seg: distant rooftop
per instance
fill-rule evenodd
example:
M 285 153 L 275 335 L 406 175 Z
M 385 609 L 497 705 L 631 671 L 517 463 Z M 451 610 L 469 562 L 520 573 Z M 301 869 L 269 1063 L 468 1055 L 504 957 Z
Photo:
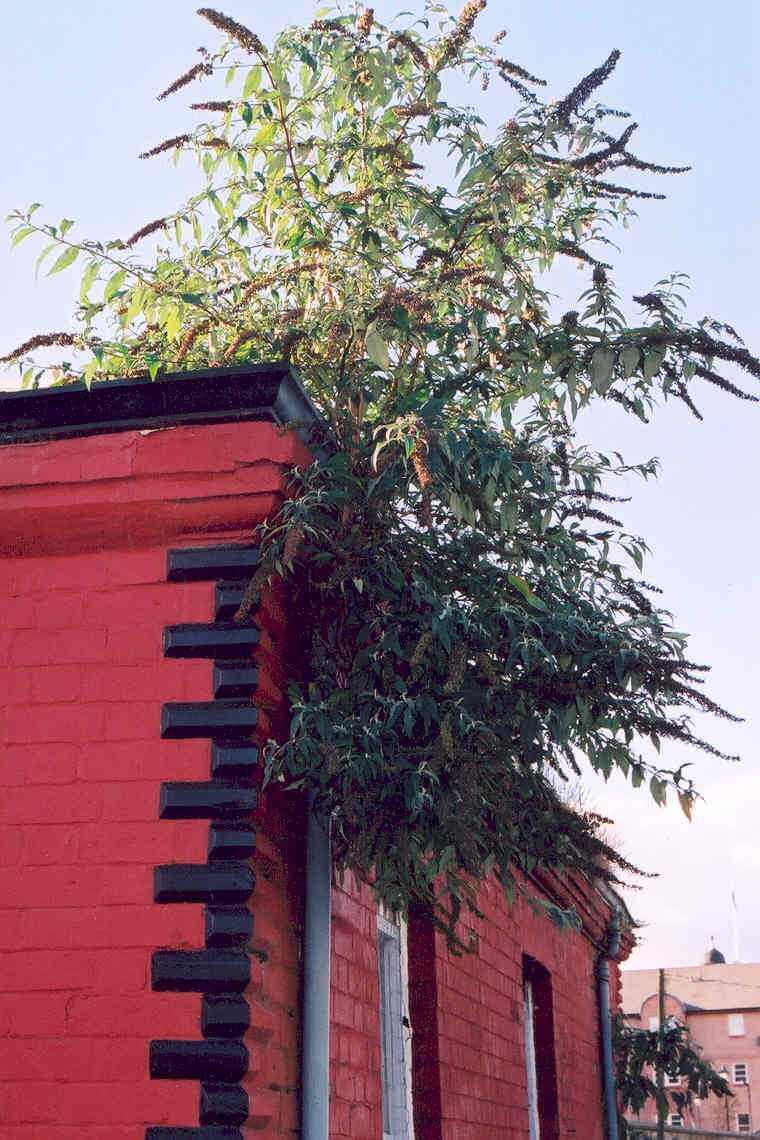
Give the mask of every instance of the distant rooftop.
M 714 1011 L 760 1008 L 760 963 L 707 963 L 699 965 L 666 969 L 666 991 L 693 1010 Z M 658 988 L 658 970 L 624 970 L 622 971 L 623 1007 L 625 1015 L 638 1015 L 645 1000 L 656 993 Z

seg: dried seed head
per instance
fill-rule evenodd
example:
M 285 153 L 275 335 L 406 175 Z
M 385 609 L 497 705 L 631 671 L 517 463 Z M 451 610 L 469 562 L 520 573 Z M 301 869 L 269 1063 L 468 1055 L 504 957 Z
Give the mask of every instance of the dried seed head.
M 409 664 L 413 677 L 419 673 L 426 652 L 433 643 L 433 636 L 431 631 L 425 631 L 421 635 L 410 658 Z
M 416 268 L 421 268 L 436 259 L 443 258 L 445 255 L 445 251 L 435 247 L 427 247 L 420 255 L 416 263 Z
M 54 346 L 68 347 L 75 345 L 75 339 L 72 334 L 65 332 L 57 332 L 48 334 L 37 334 L 4 356 L 0 358 L 0 362 L 11 362 L 36 349 Z
M 392 108 L 393 113 L 400 119 L 409 119 L 413 117 L 428 115 L 433 109 L 432 105 L 424 100 L 418 100 L 410 103 Z
M 346 34 L 346 29 L 341 21 L 337 19 L 318 19 L 313 21 L 310 26 L 310 30 L 316 31 Z
M 604 83 L 614 69 L 620 57 L 620 51 L 616 49 L 612 51 L 606 61 L 583 78 L 569 94 L 556 105 L 555 112 L 557 119 L 565 126 L 569 125 L 572 114 L 577 112 L 588 99 L 594 91 Z
M 126 241 L 122 243 L 122 248 L 130 248 L 145 237 L 160 230 L 165 230 L 169 219 L 167 218 L 161 218 L 145 225 L 133 233 Z
M 284 325 L 290 324 L 301 319 L 304 314 L 304 309 L 301 305 L 283 310 L 277 317 L 278 323 Z
M 459 15 L 454 30 L 441 41 L 438 67 L 442 66 L 457 56 L 470 37 L 477 17 L 487 7 L 487 0 L 467 0 Z
M 230 39 L 234 40 L 246 51 L 260 55 L 266 55 L 266 49 L 259 37 L 248 28 L 231 18 L 211 8 L 200 8 L 197 13 L 218 30 L 226 34 Z
M 147 151 L 138 155 L 143 160 L 184 145 L 191 141 L 191 136 L 188 134 L 182 134 L 163 141 Z
M 531 83 L 542 86 L 546 86 L 546 80 L 537 77 L 521 66 L 503 57 L 500 57 L 494 60 L 496 66 L 500 72 L 517 77 Z
M 210 101 L 190 104 L 190 108 L 194 110 L 205 110 L 215 112 L 224 112 L 231 111 L 235 105 L 232 100 L 214 100 Z
M 450 717 L 447 716 L 441 724 L 439 732 L 442 747 L 445 754 L 449 759 L 454 759 L 456 751 L 453 733 L 451 725 Z
M 223 360 L 227 361 L 233 357 L 240 347 L 256 335 L 255 331 L 249 329 L 239 334 L 232 341 L 223 354 Z
M 294 527 L 289 529 L 284 542 L 282 556 L 284 563 L 291 567 L 299 552 L 303 544 L 304 538 L 304 533 L 302 529 L 298 527 Z
M 207 320 L 187 330 L 180 344 L 176 359 L 176 363 L 182 363 L 190 351 L 197 338 L 208 330 L 211 320 Z
M 213 74 L 213 69 L 211 65 L 204 60 L 196 64 L 181 75 L 156 97 L 159 101 L 165 98 L 188 85 L 201 75 L 209 75 Z
M 357 30 L 360 36 L 365 37 L 369 34 L 374 22 L 374 9 L 370 8 L 366 8 L 362 12 L 357 22 Z
M 471 32 L 478 15 L 484 10 L 487 5 L 487 0 L 467 0 L 458 17 L 457 22 L 458 29 L 464 29 L 468 35 Z
M 429 70 L 430 64 L 426 54 L 410 35 L 406 33 L 397 33 L 389 38 L 388 45 L 391 49 L 399 45 L 403 45 L 418 65 L 424 70 Z
M 459 689 L 466 673 L 467 665 L 467 646 L 461 642 L 456 645 L 452 651 L 449 662 L 449 673 L 443 688 L 445 693 L 450 693 Z

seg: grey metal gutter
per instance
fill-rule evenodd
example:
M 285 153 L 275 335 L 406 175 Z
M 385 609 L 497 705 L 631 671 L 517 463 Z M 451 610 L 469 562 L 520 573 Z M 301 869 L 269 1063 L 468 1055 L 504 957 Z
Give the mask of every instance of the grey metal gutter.
M 329 1115 L 330 993 L 331 925 L 331 861 L 328 825 L 316 815 L 310 798 L 308 813 L 306 853 L 305 899 L 303 1030 L 302 1089 L 302 1140 L 329 1140 Z
M 618 1117 L 612 1031 L 612 1018 L 610 984 L 610 961 L 616 959 L 620 951 L 621 943 L 621 925 L 619 909 L 615 905 L 607 930 L 607 945 L 599 960 L 597 974 L 598 996 L 601 1036 L 603 1093 L 606 1127 L 606 1140 L 619 1140 Z

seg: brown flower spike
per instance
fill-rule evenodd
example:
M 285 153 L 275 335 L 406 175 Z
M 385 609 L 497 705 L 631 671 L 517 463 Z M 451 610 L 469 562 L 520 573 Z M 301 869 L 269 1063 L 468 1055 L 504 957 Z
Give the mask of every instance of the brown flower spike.
M 163 100 L 172 94 L 188 85 L 202 75 L 212 75 L 213 69 L 209 63 L 201 61 L 182 74 L 157 96 L 158 101 Z
M 231 18 L 211 8 L 200 8 L 197 13 L 218 30 L 224 33 L 237 42 L 246 51 L 260 55 L 266 55 L 266 50 L 260 38 L 248 28 Z
M 26 353 L 39 348 L 55 346 L 71 346 L 75 344 L 75 339 L 72 334 L 65 332 L 57 332 L 48 334 L 39 334 L 26 341 L 6 355 L 0 358 L 1 362 L 10 362 L 20 358 Z
M 141 240 L 146 237 L 158 231 L 166 228 L 169 219 L 164 217 L 151 222 L 145 225 L 133 233 L 123 244 L 123 248 L 131 248 Z
M 142 159 L 146 159 L 183 145 L 192 140 L 190 134 L 182 134 L 163 141 L 147 151 L 138 155 Z

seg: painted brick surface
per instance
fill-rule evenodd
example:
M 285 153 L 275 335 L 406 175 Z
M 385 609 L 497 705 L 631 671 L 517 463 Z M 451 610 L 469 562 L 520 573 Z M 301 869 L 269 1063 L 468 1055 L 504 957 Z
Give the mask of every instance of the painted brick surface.
M 584 933 L 561 931 L 519 895 L 511 910 L 499 885 L 489 881 L 478 896 L 483 917 L 467 916 L 459 933 L 472 952 L 456 956 L 424 916 L 414 913 L 409 922 L 409 998 L 413 1035 L 413 1085 L 416 1140 L 529 1140 L 522 993 L 523 954 L 537 958 L 552 975 L 560 1136 L 564 1140 L 603 1140 L 603 1124 L 596 966 L 609 911 L 589 885 L 575 882 L 571 901 L 556 883 L 528 884 L 527 892 L 546 896 L 549 884 L 557 888 L 556 899 L 574 902 L 584 920 Z M 375 905 L 370 892 L 348 880 L 333 893 L 331 1138 L 367 1140 L 381 1136 Z
M 308 457 L 298 442 L 265 424 L 227 424 L 0 448 L 0 594 L 5 600 L 0 642 L 0 1138 L 10 1140 L 142 1140 L 147 1124 L 197 1125 L 198 1082 L 149 1080 L 148 1047 L 152 1039 L 200 1040 L 200 995 L 156 992 L 150 990 L 150 956 L 155 949 L 196 949 L 204 944 L 202 906 L 153 904 L 153 871 L 156 864 L 206 862 L 208 821 L 158 819 L 160 783 L 209 779 L 209 743 L 195 740 L 159 740 L 161 708 L 165 702 L 207 701 L 212 698 L 209 661 L 163 659 L 162 631 L 169 624 L 212 620 L 214 583 L 166 582 L 166 549 L 245 540 L 252 525 L 280 502 L 283 465 Z M 602 1121 L 594 967 L 608 914 L 592 890 L 544 882 L 543 892 L 577 904 L 585 933 L 562 933 L 520 900 L 510 912 L 498 887 L 490 883 L 480 896 L 484 917 L 465 922 L 473 953 L 456 958 L 422 916 L 413 915 L 409 930 L 410 1006 L 413 1030 L 416 1140 L 527 1140 L 521 985 L 523 953 L 534 956 L 552 973 L 561 1138 L 602 1140 Z M 298 801 L 269 788 L 257 812 L 251 984 L 248 989 L 250 1070 L 243 1082 L 252 1108 L 242 1134 L 267 1140 L 298 1136 L 304 820 Z M 332 1140 L 379 1140 L 382 1132 L 376 906 L 370 890 L 347 877 L 333 889 L 330 1133 Z M 282 592 L 270 592 L 256 614 L 262 637 L 252 656 L 259 670 L 259 737 L 287 732 L 288 608 Z
M 161 704 L 212 698 L 209 661 L 164 660 L 161 635 L 166 624 L 212 620 L 214 583 L 167 583 L 167 547 L 247 539 L 252 525 L 280 501 L 282 466 L 307 456 L 300 444 L 265 424 L 238 424 L 108 436 L 0 448 L 0 591 L 5 602 L 0 642 L 0 1132 L 4 1140 L 141 1140 L 148 1124 L 194 1125 L 198 1122 L 198 1083 L 149 1080 L 147 1043 L 154 1038 L 200 1039 L 200 995 L 150 992 L 150 958 L 155 948 L 190 949 L 203 946 L 203 913 L 200 905 L 159 906 L 153 903 L 153 868 L 160 862 L 205 862 L 208 826 L 205 820 L 158 820 L 161 781 L 209 779 L 209 741 L 160 741 Z M 284 812 L 273 799 L 257 812 L 256 891 L 249 1031 L 251 1115 L 244 1133 L 266 1138 L 297 1135 L 299 961 L 302 870 L 290 804 Z M 255 654 L 260 671 L 261 733 L 283 725 L 285 605 L 275 596 L 263 600 L 261 644 Z
M 511 911 L 498 885 L 490 881 L 478 895 L 483 918 L 467 917 L 463 933 L 472 946 L 472 954 L 453 957 L 441 936 L 436 934 L 436 959 L 442 1140 L 477 1140 L 504 1135 L 513 1140 L 528 1140 L 527 1104 L 522 991 L 523 954 L 531 955 L 545 966 L 552 978 L 560 1137 L 582 1140 L 603 1140 L 598 1016 L 595 989 L 596 949 L 585 935 L 560 930 L 518 896 Z
M 334 885 L 332 897 L 332 920 L 330 1078 L 331 1089 L 330 1134 L 332 1140 L 371 1140 L 382 1135 L 380 1069 L 380 1034 L 377 941 L 377 908 L 371 889 L 356 883 L 351 875 Z

